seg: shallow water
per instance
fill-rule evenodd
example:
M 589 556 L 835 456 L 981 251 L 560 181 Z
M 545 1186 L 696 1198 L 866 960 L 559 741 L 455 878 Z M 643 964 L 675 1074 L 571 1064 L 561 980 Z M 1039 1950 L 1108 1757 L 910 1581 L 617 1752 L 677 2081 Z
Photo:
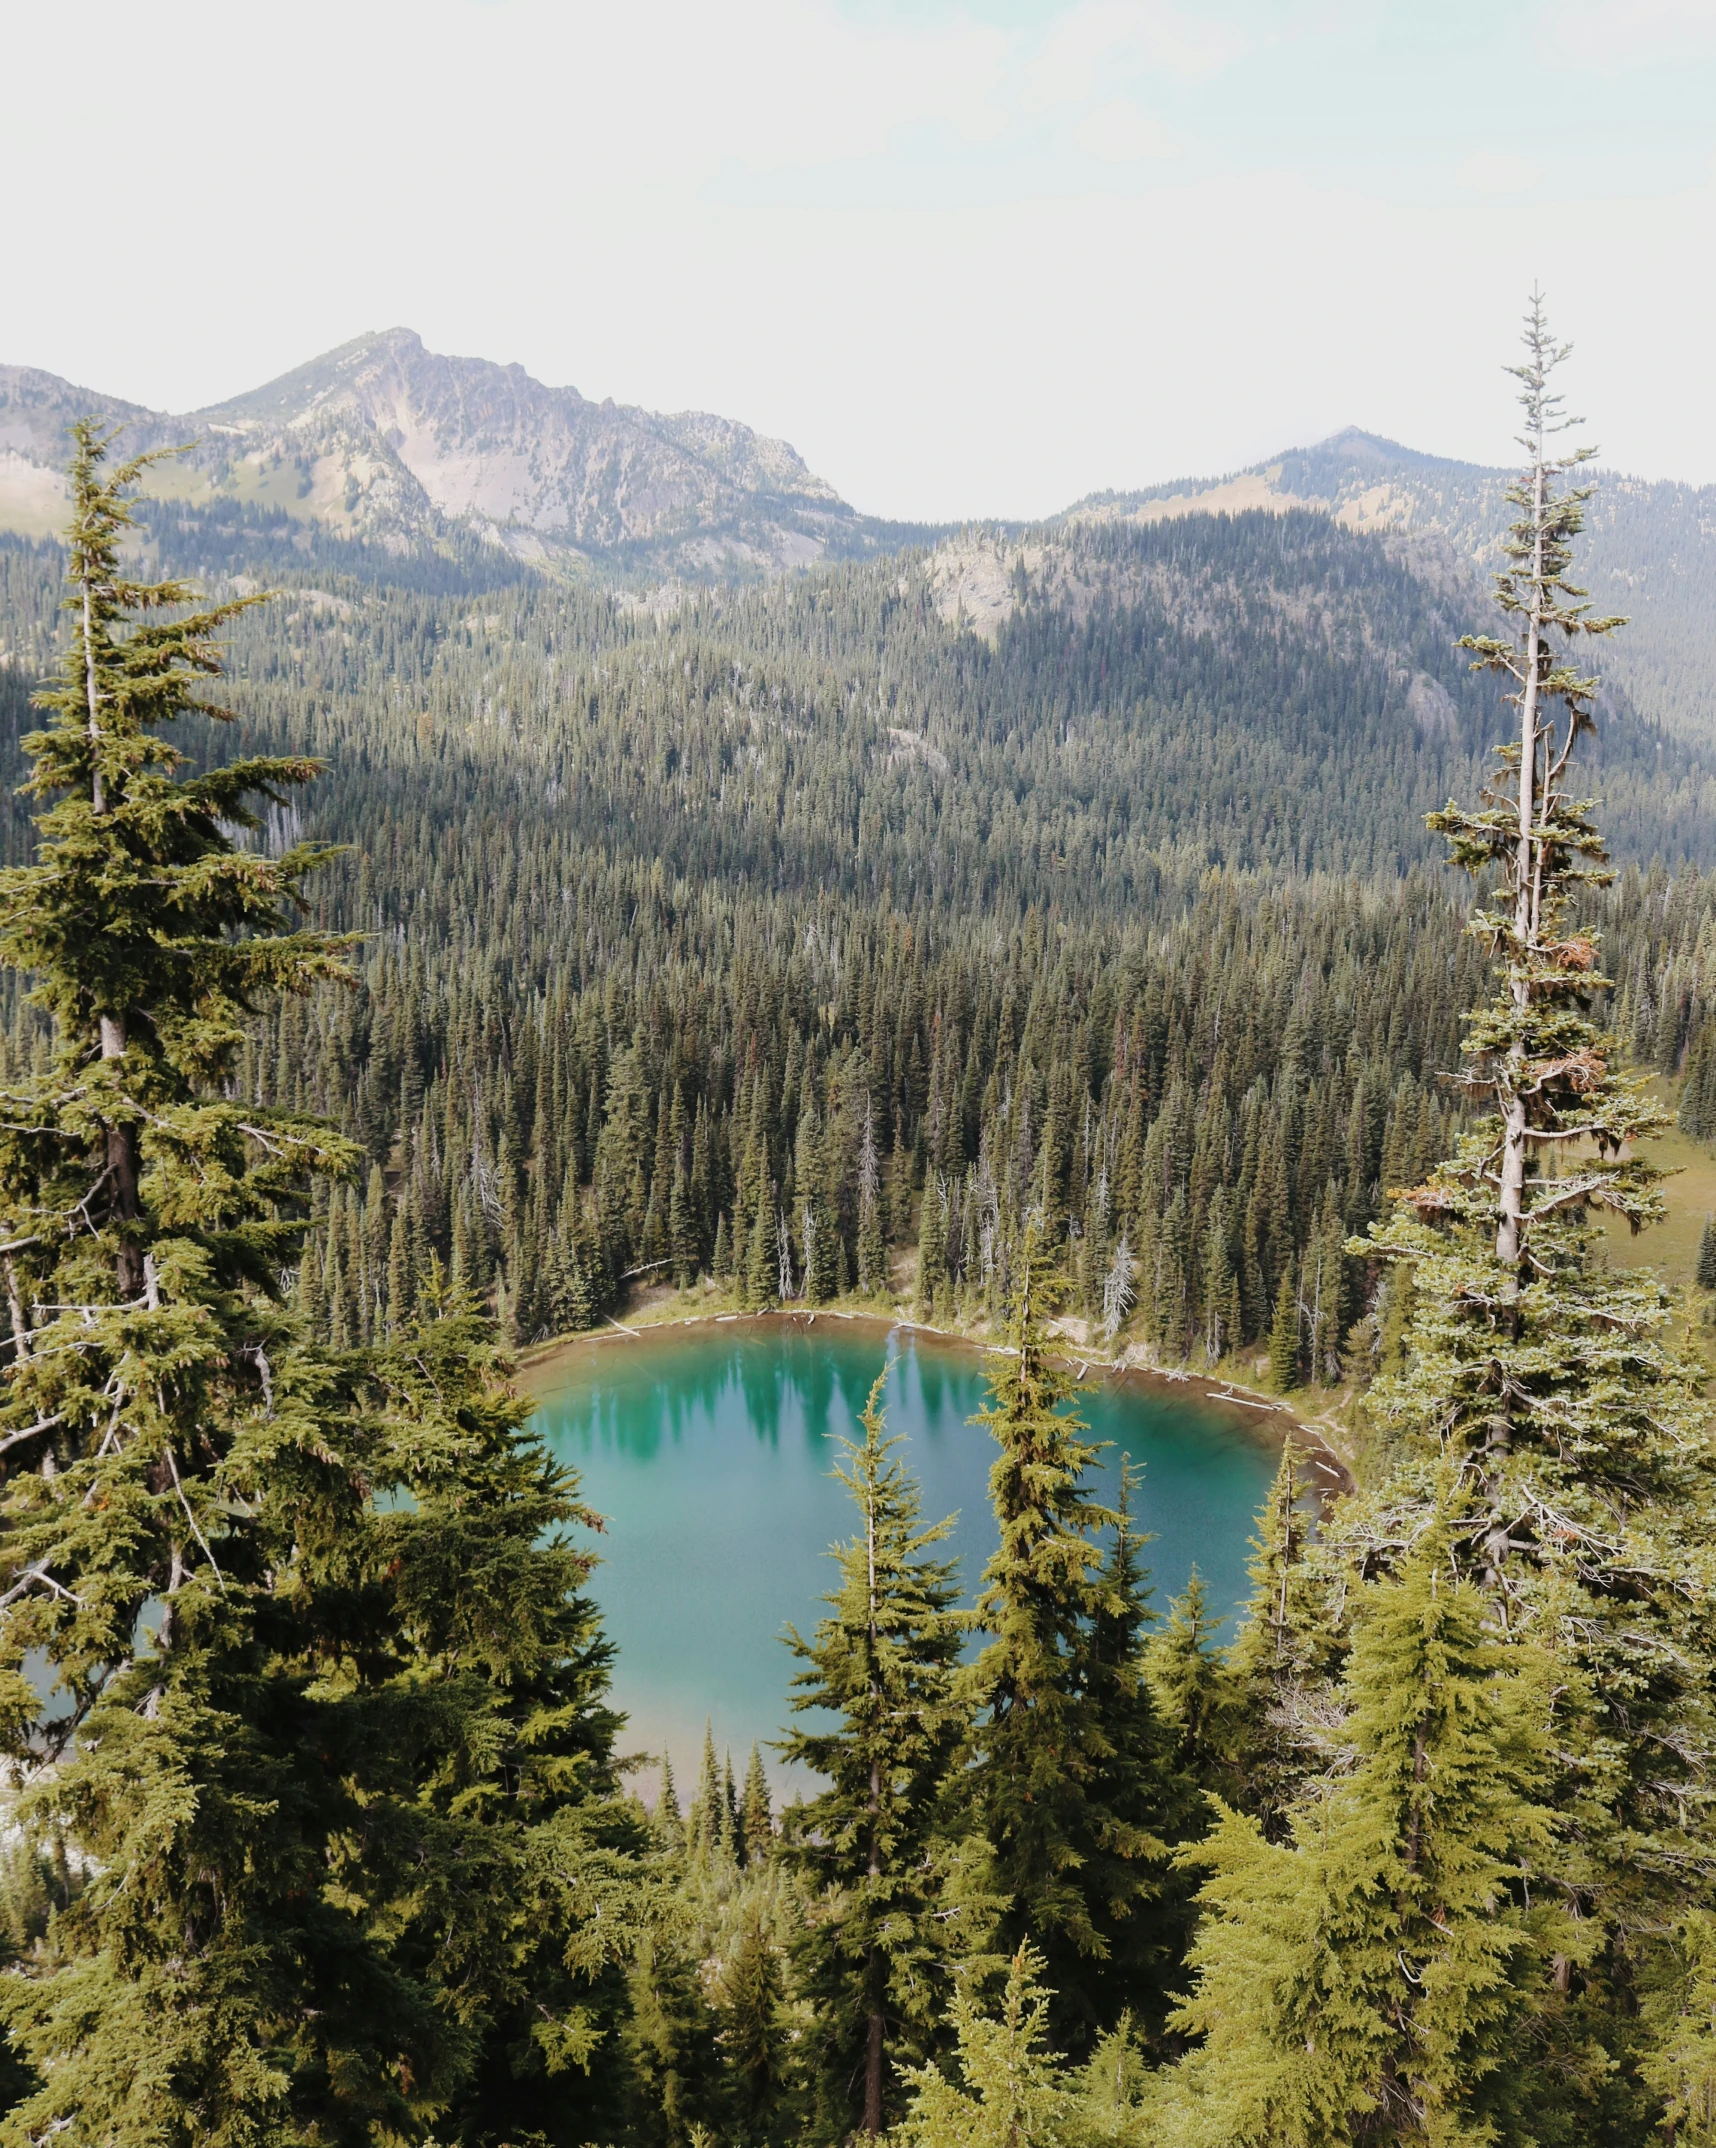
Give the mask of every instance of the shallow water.
M 609 1522 L 592 1586 L 618 1650 L 614 1699 L 630 1716 L 624 1748 L 671 1755 L 683 1791 L 698 1759 L 706 1717 L 740 1769 L 753 1740 L 763 1741 L 771 1780 L 784 1775 L 765 1745 L 788 1722 L 787 1687 L 795 1665 L 779 1636 L 790 1620 L 808 1636 L 836 1576 L 828 1546 L 854 1532 L 850 1498 L 829 1473 L 883 1362 L 891 1364 L 885 1399 L 889 1432 L 905 1435 L 904 1456 L 923 1487 L 925 1517 L 960 1516 L 951 1541 L 969 1597 L 996 1540 L 986 1489 L 994 1442 L 967 1420 L 985 1399 L 987 1358 L 975 1350 L 908 1330 L 826 1317 L 698 1324 L 572 1345 L 530 1368 L 539 1425 L 556 1454 L 579 1469 L 585 1497 Z M 1195 1562 L 1223 1612 L 1243 1599 L 1248 1538 L 1279 1453 L 1237 1409 L 1213 1406 L 1162 1385 L 1113 1379 L 1080 1395 L 1078 1408 L 1093 1434 L 1144 1467 L 1140 1506 L 1159 1609 L 1184 1585 Z

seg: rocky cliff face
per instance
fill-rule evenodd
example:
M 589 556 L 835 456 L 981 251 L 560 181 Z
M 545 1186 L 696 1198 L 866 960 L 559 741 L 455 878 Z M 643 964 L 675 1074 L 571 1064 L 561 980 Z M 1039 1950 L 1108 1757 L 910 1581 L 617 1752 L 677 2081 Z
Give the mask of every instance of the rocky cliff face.
M 63 520 L 65 426 L 86 412 L 124 422 L 126 447 L 194 440 L 195 453 L 152 479 L 159 490 L 189 500 L 240 500 L 396 548 L 431 542 L 448 526 L 462 526 L 523 559 L 579 561 L 668 573 L 772 571 L 874 546 L 875 532 L 785 444 L 718 416 L 695 412 L 664 416 L 540 384 L 520 367 L 431 353 L 410 329 L 395 329 L 356 340 L 252 392 L 183 417 L 149 412 L 28 368 L 0 367 L 0 526 L 42 535 Z

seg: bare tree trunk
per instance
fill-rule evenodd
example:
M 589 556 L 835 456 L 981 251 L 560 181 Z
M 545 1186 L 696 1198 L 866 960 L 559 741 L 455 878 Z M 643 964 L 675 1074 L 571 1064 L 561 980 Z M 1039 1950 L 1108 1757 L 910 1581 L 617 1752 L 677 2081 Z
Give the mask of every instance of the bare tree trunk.
M 106 1131 L 106 1165 L 112 1181 L 110 1213 L 121 1228 L 135 1220 L 139 1212 L 137 1159 L 134 1134 L 128 1127 L 109 1125 Z M 135 1244 L 122 1237 L 116 1259 L 116 1280 L 120 1299 L 131 1300 L 142 1293 L 145 1279 L 143 1253 Z M 102 1058 L 109 1061 L 122 1056 L 126 1046 L 126 1025 L 123 1018 L 104 1015 L 99 1019 Z
M 879 2010 L 869 2014 L 865 2061 L 863 2131 L 872 2137 L 879 2136 L 883 2130 L 884 2016 Z M 880 1968 L 873 1951 L 871 1967 L 872 1984 Z
M 1547 478 L 1541 429 L 1534 440 L 1532 596 L 1527 618 L 1524 673 L 1520 697 L 1521 720 L 1518 780 L 1518 829 L 1515 858 L 1515 970 L 1511 990 L 1516 1012 L 1523 1017 L 1529 1005 L 1529 986 L 1520 970 L 1538 940 L 1536 823 L 1538 799 L 1540 657 L 1543 643 L 1542 598 L 1543 552 Z M 1516 1043 L 1509 1053 L 1500 1102 L 1504 1121 L 1496 1244 L 1497 1258 L 1517 1266 L 1523 1254 L 1527 1155 L 1527 1116 L 1524 1098 L 1525 1070 L 1521 1045 Z

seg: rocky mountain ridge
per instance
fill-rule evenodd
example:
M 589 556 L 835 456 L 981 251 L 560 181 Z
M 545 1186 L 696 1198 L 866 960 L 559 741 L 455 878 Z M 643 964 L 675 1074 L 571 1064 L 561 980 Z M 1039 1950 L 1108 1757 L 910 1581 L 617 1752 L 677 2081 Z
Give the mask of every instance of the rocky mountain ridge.
M 152 473 L 162 554 L 193 571 L 279 575 L 283 566 L 477 589 L 536 570 L 581 572 L 636 588 L 751 579 L 924 545 L 941 610 L 991 639 L 1029 591 L 1081 614 L 1093 602 L 1126 602 L 1125 576 L 1091 578 L 1089 552 L 1069 568 L 1063 539 L 1074 528 L 1153 525 L 1187 515 L 1310 512 L 1380 541 L 1478 624 L 1508 517 L 1507 472 L 1424 453 L 1355 428 L 1225 476 L 1087 496 L 1048 522 L 937 530 L 860 516 L 785 443 L 711 413 L 659 414 L 539 383 L 520 366 L 432 353 L 409 328 L 362 336 L 255 390 L 185 416 L 157 413 L 28 367 L 0 367 L 0 531 L 46 537 L 63 524 L 65 427 L 86 412 L 124 425 L 127 447 L 194 443 L 191 454 Z M 1598 609 L 1628 615 L 1630 628 L 1602 647 L 1600 665 L 1646 715 L 1689 737 L 1716 741 L 1716 490 L 1597 472 L 1582 565 Z
M 195 442 L 191 455 L 151 474 L 152 491 L 191 506 L 237 505 L 401 551 L 437 543 L 457 528 L 528 562 L 578 564 L 707 578 L 805 567 L 825 557 L 861 555 L 909 534 L 860 516 L 785 443 L 708 412 L 657 414 L 538 382 L 520 366 L 431 353 L 411 329 L 365 335 L 251 392 L 182 416 L 153 412 L 26 367 L 0 367 L 0 526 L 25 535 L 50 534 L 63 518 L 65 427 L 85 413 L 123 424 L 127 448 Z

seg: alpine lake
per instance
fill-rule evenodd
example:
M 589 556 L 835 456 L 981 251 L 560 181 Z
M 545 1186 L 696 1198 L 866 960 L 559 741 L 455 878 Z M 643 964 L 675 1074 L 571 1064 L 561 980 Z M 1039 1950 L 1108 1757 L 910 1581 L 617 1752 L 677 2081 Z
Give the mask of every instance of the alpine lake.
M 753 1740 L 761 1744 L 775 1793 L 806 1787 L 769 1749 L 790 1721 L 789 1684 L 797 1666 L 782 1638 L 790 1624 L 808 1638 L 838 1577 L 830 1548 L 856 1533 L 856 1508 L 832 1471 L 884 1364 L 887 1429 L 922 1488 L 924 1520 L 958 1517 L 942 1552 L 957 1554 L 965 1601 L 972 1600 L 997 1537 L 986 1490 L 995 1443 L 970 1417 L 984 1403 L 995 1356 L 919 1329 L 823 1314 L 696 1322 L 578 1340 L 535 1359 L 524 1371 L 539 1427 L 555 1457 L 578 1470 L 583 1499 L 605 1519 L 591 1591 L 616 1651 L 612 1699 L 628 1715 L 621 1751 L 670 1757 L 683 1792 L 693 1785 L 707 1722 L 741 1774 Z M 1135 1508 L 1160 1613 L 1197 1567 L 1216 1612 L 1230 1615 L 1245 1597 L 1249 1537 L 1279 1461 L 1283 1419 L 1211 1399 L 1186 1384 L 1094 1370 L 1073 1406 L 1102 1446 L 1100 1496 L 1113 1497 L 1122 1455 L 1143 1471 Z M 652 1801 L 657 1768 L 648 1766 L 636 1780 Z

